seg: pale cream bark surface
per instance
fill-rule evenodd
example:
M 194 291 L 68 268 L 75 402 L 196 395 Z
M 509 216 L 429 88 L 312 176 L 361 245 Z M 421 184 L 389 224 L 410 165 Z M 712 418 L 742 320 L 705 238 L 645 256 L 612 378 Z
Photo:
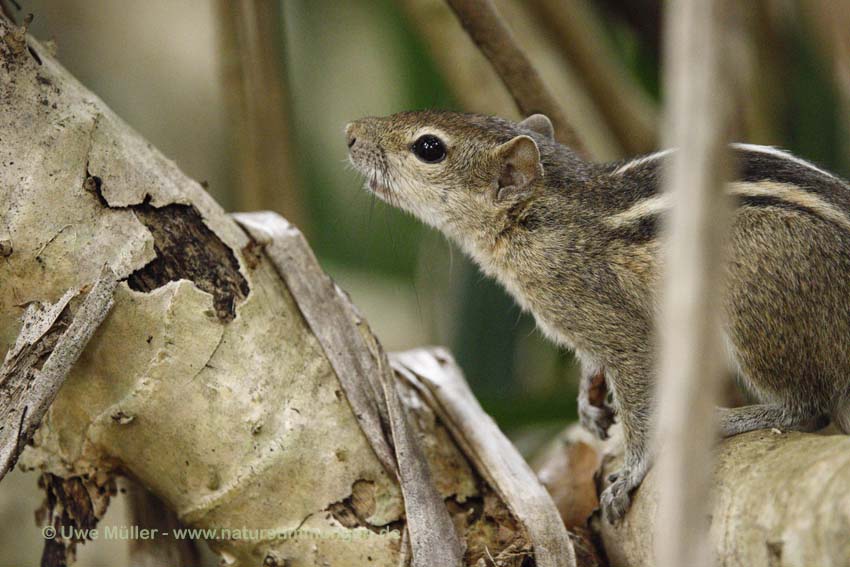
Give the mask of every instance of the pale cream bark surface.
M 415 391 L 408 388 L 396 399 L 394 386 L 381 377 L 364 374 L 381 422 L 378 433 L 392 436 L 396 460 L 363 430 L 363 402 L 352 398 L 340 376 L 339 351 L 355 344 L 353 337 L 332 338 L 354 328 L 369 352 L 353 352 L 379 369 L 386 360 L 378 342 L 341 294 L 333 292 L 345 322 L 329 333 L 316 333 L 317 320 L 306 320 L 298 288 L 290 288 L 280 273 L 314 260 L 313 255 L 294 257 L 292 267 L 271 253 L 275 241 L 250 236 L 204 192 L 69 75 L 38 42 L 25 39 L 0 18 L 0 221 L 3 243 L 0 273 L 0 349 L 7 351 L 19 335 L 25 306 L 32 302 L 55 302 L 68 291 L 96 282 L 104 264 L 110 266 L 118 280 L 111 309 L 70 374 L 20 463 L 55 475 L 46 478 L 54 493 L 70 486 L 80 494 L 105 489 L 96 500 L 95 517 L 103 515 L 112 471 L 123 471 L 159 497 L 183 523 L 197 528 L 266 530 L 246 538 L 216 540 L 210 545 L 230 565 L 313 565 L 429 565 L 431 558 L 463 556 L 462 563 L 473 565 L 486 556 L 502 557 L 507 565 L 518 565 L 536 549 L 571 549 L 563 526 L 521 518 L 479 470 L 482 461 L 469 459 Z M 442 517 L 459 536 L 460 546 L 429 538 L 444 532 L 424 494 L 437 494 Z M 540 555 L 537 565 L 570 566 L 571 554 Z M 420 446 L 422 454 L 411 449 L 412 463 L 398 456 L 398 448 Z M 375 382 L 393 391 L 381 404 Z M 417 549 L 417 541 L 431 542 L 430 556 Z M 61 515 L 61 508 L 46 511 L 51 522 Z
M 755 431 L 724 440 L 714 452 L 715 471 L 711 485 L 712 497 L 708 500 L 709 542 L 716 567 L 840 567 L 850 564 L 850 495 L 846 489 L 850 484 L 850 438 L 829 429 L 822 434 L 770 431 Z M 655 547 L 670 538 L 670 533 L 662 529 L 658 519 L 660 493 L 668 488 L 653 468 L 635 494 L 631 510 L 620 524 L 615 526 L 602 522 L 594 522 L 611 565 L 622 567 L 656 567 Z M 610 473 L 618 467 L 616 458 L 606 464 L 604 472 Z
M 0 80 L 4 103 L 0 108 L 2 216 L 14 252 L 0 262 L 0 337 L 4 351 L 17 336 L 22 306 L 32 301 L 56 301 L 67 289 L 95 281 L 102 265 L 108 263 L 122 280 L 155 258 L 154 237 L 132 210 L 148 197 L 152 208 L 190 202 L 216 237 L 234 252 L 251 292 L 235 301 L 235 318 L 227 323 L 218 316 L 212 296 L 187 279 L 170 282 L 150 292 L 133 291 L 125 280 L 117 287 L 112 311 L 75 367 L 37 435 L 37 449 L 25 454 L 26 463 L 61 475 L 86 473 L 109 464 L 118 464 L 169 504 L 187 524 L 232 528 L 250 526 L 283 532 L 297 528 L 325 533 L 348 532 L 325 508 L 349 497 L 356 481 L 372 482 L 376 504 L 368 522 L 378 527 L 400 519 L 403 509 L 399 488 L 375 457 L 339 389 L 338 381 L 282 281 L 268 262 L 259 257 L 250 268 L 240 251 L 250 240 L 197 185 L 142 140 L 35 45 L 43 64 L 39 66 L 28 54 L 7 61 Z M 366 527 L 352 530 L 365 539 L 329 540 L 318 547 L 307 537 L 286 542 L 287 555 L 304 562 L 373 556 L 378 564 L 395 565 L 399 540 L 372 534 Z M 224 555 L 252 563 L 261 548 L 281 546 L 249 541 L 218 544 Z M 99 176 L 105 205 L 83 187 L 87 176 Z

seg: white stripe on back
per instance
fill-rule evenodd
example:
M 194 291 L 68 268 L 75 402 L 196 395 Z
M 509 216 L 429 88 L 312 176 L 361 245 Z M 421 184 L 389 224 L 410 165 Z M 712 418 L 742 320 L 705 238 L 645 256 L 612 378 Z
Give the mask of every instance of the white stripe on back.
M 796 185 L 771 181 L 745 182 L 738 181 L 726 184 L 726 192 L 731 195 L 745 197 L 771 197 L 787 203 L 808 209 L 822 218 L 840 225 L 850 232 L 850 219 L 838 208 L 818 195 Z M 638 223 L 644 218 L 666 212 L 673 205 L 673 195 L 666 193 L 661 193 L 637 202 L 627 209 L 606 218 L 605 222 L 614 229 Z
M 666 193 L 662 193 L 639 201 L 624 211 L 607 217 L 606 221 L 612 228 L 617 228 L 638 222 L 643 218 L 661 213 L 670 208 L 672 204 L 672 195 Z
M 765 154 L 784 159 L 822 174 L 832 179 L 842 181 L 837 177 L 831 173 L 818 167 L 812 163 L 797 157 L 786 151 L 775 147 L 744 143 L 731 143 L 731 147 L 739 150 Z M 614 175 L 620 175 L 629 170 L 653 161 L 658 160 L 672 153 L 676 149 L 666 149 L 634 159 L 624 164 L 611 173 Z
M 727 190 L 731 195 L 761 197 L 772 197 L 793 205 L 799 206 L 808 209 L 823 218 L 840 225 L 847 230 L 850 230 L 850 219 L 840 210 L 816 194 L 808 191 L 796 185 L 769 181 L 762 181 L 754 183 L 735 182 L 728 185 Z
M 799 158 L 788 152 L 774 147 L 742 143 L 734 143 L 730 145 L 737 149 L 770 155 L 784 159 L 818 172 L 833 179 L 839 180 L 836 176 L 803 159 Z
M 675 149 L 667 149 L 637 158 L 624 164 L 612 173 L 614 175 L 619 175 L 633 168 L 659 159 L 675 151 Z

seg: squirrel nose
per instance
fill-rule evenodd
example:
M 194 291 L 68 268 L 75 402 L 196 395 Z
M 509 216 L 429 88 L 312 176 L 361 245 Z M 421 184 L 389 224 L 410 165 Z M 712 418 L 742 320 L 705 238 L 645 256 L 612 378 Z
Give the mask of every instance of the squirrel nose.
M 351 149 L 355 144 L 357 140 L 356 133 L 356 128 L 355 123 L 347 123 L 345 130 L 348 148 Z

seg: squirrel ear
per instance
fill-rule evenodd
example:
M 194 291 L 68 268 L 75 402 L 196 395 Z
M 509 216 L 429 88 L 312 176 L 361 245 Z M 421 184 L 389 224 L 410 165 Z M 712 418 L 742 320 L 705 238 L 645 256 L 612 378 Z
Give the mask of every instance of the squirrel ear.
M 526 135 L 520 135 L 498 146 L 496 151 L 500 164 L 500 171 L 498 181 L 497 199 L 502 200 L 506 195 L 519 193 L 526 189 L 537 179 L 543 175 L 543 168 L 540 162 L 540 156 L 538 146 L 532 138 Z
M 554 128 L 550 119 L 545 114 L 532 114 L 517 124 L 521 127 L 538 133 L 554 141 Z

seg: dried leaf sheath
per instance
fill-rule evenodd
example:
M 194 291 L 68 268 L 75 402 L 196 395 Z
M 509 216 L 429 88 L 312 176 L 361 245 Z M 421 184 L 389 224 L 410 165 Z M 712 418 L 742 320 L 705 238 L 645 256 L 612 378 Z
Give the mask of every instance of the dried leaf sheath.
M 106 266 L 100 278 L 89 291 L 69 290 L 54 304 L 30 304 L 25 311 L 21 330 L 15 343 L 8 353 L 0 370 L 0 480 L 12 469 L 19 455 L 38 427 L 42 418 L 57 394 L 67 375 L 95 331 L 106 316 L 113 304 L 112 295 L 117 282 L 113 271 Z M 71 302 L 81 295 L 86 295 L 80 305 L 72 309 Z

